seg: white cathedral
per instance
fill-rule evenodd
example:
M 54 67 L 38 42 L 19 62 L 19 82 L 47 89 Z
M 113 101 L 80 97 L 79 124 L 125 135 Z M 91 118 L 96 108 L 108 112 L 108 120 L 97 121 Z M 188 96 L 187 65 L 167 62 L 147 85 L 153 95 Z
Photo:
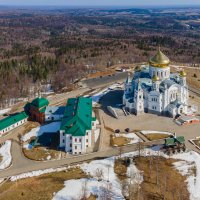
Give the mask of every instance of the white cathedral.
M 125 109 L 129 112 L 138 115 L 146 112 L 174 117 L 179 114 L 187 114 L 189 94 L 187 85 L 186 80 L 186 74 L 183 70 L 179 73 L 170 73 L 170 62 L 169 58 L 162 53 L 159 49 L 156 55 L 149 60 L 149 66 L 143 68 L 138 70 L 134 73 L 133 77 L 129 74 L 125 83 L 125 88 L 123 98 L 123 104 L 125 105 Z

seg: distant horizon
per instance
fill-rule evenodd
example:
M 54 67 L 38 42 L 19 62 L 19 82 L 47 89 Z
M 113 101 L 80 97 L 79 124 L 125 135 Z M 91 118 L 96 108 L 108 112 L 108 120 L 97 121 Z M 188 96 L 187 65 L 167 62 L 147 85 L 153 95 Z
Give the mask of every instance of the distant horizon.
M 200 4 L 182 5 L 179 4 L 175 5 L 176 4 L 169 5 L 171 4 L 165 5 L 131 5 L 29 5 L 23 4 L 25 5 L 20 5 L 0 4 L 0 7 L 10 7 L 19 8 L 32 8 L 30 7 L 37 8 L 41 7 L 44 8 L 53 8 L 51 7 L 60 8 L 94 8 L 127 8 L 146 8 L 189 8 L 200 7 Z
M 62 7 L 175 7 L 187 7 L 200 6 L 200 1 L 198 0 L 189 0 L 191 1 L 185 0 L 168 0 L 167 2 L 159 0 L 117 0 L 119 1 L 113 0 L 55 0 L 4 0 L 0 0 L 0 6 L 4 6 L 9 7 L 7 6 L 18 7 L 32 7 L 36 7 L 40 6 L 45 7 L 49 6 Z

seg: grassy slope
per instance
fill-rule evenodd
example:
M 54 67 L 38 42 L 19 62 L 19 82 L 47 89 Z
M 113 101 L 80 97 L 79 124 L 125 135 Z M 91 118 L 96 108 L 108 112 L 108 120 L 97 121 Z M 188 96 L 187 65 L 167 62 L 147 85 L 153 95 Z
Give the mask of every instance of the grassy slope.
M 13 182 L 8 181 L 1 186 L 0 189 L 0 200 L 14 200 L 12 199 L 19 200 L 25 199 L 38 200 L 51 200 L 53 196 L 53 193 L 57 192 L 63 188 L 64 186 L 64 181 L 72 179 L 76 179 L 85 178 L 87 177 L 83 171 L 81 169 L 77 168 L 71 168 L 70 170 L 61 172 L 57 172 L 43 175 L 26 179 L 23 179 Z

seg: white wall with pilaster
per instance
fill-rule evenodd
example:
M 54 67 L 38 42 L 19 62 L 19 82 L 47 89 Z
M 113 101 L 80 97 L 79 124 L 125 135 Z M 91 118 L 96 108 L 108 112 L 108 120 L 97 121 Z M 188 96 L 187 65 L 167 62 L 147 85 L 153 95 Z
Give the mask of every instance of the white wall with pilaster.
M 158 76 L 160 80 L 167 79 L 170 77 L 170 67 L 161 68 L 150 66 L 149 69 L 149 73 L 152 79 L 153 77 L 154 76 Z

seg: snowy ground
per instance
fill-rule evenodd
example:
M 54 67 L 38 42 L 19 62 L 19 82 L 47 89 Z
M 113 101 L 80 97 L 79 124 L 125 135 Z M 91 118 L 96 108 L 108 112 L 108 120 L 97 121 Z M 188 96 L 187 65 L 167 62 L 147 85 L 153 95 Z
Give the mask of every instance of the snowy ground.
M 52 123 L 38 127 L 33 129 L 22 137 L 22 139 L 25 143 L 27 141 L 32 137 L 37 137 L 42 135 L 42 134 L 46 132 L 49 133 L 47 132 L 52 133 L 57 132 L 60 128 L 61 122 L 52 122 Z
M 0 110 L 0 115 L 3 115 L 7 113 L 12 109 L 10 108 L 6 109 Z
M 148 130 L 146 131 L 141 131 L 141 133 L 145 135 L 146 134 L 161 134 L 174 135 L 174 133 L 167 132 L 157 131 L 152 131 Z
M 12 161 L 11 152 L 10 153 L 11 149 L 11 142 L 12 141 L 8 140 L 0 147 L 0 156 L 2 157 L 2 161 L 0 163 L 0 170 L 6 169 L 6 168 L 10 166 Z
M 182 175 L 186 175 L 188 176 L 187 180 L 188 184 L 188 189 L 190 193 L 190 200 L 200 200 L 200 155 L 197 153 L 193 151 L 191 151 L 189 152 L 175 155 L 171 158 L 183 160 L 182 161 L 178 161 L 174 164 L 175 168 L 179 170 L 179 171 Z M 193 170 L 191 169 L 196 169 L 196 174 L 193 174 Z
M 95 195 L 96 194 L 98 195 L 98 199 L 105 199 L 105 196 L 108 192 L 108 187 L 111 194 L 115 196 L 112 198 L 120 200 L 124 199 L 119 181 L 114 171 L 114 161 L 115 157 L 111 157 L 103 160 L 95 160 L 89 163 L 85 163 L 78 166 L 92 178 L 87 179 L 69 180 L 64 182 L 64 188 L 54 195 L 53 200 L 66 200 L 79 199 L 83 195 L 83 191 L 85 192 L 86 196 L 90 196 L 91 193 Z M 187 176 L 188 190 L 190 193 L 190 200 L 200 200 L 200 155 L 195 152 L 191 151 L 189 152 L 176 154 L 170 157 L 171 158 L 179 160 L 173 164 L 174 166 L 182 175 Z M 19 175 L 10 178 L 13 181 L 23 178 L 38 176 L 42 174 L 54 172 L 60 170 L 67 170 L 67 168 L 60 168 L 58 169 L 52 169 L 36 171 Z M 131 178 L 131 174 L 134 174 L 134 182 L 138 184 L 142 182 L 143 178 L 140 172 L 133 163 L 131 164 L 127 171 L 127 176 Z M 162 156 L 166 158 L 170 158 L 159 150 L 161 146 L 156 146 L 150 149 L 146 149 L 140 153 L 146 156 Z M 125 156 L 136 156 L 139 152 L 133 152 L 122 155 Z M 97 172 L 102 172 L 101 180 Z M 196 173 L 194 174 L 194 170 Z
M 105 195 L 112 195 L 113 199 L 123 200 L 124 198 L 121 192 L 121 186 L 117 177 L 115 173 L 114 172 L 114 157 L 102 160 L 96 160 L 89 163 L 85 163 L 81 165 L 80 166 L 81 169 L 87 173 L 87 174 L 92 176 L 92 178 L 86 179 L 73 180 L 65 181 L 64 186 L 65 187 L 54 196 L 53 200 L 66 200 L 81 199 L 81 198 L 83 194 L 83 187 L 86 194 L 87 198 L 88 197 L 92 194 L 94 195 L 98 195 L 98 200 L 103 199 L 107 199 Z M 98 175 L 97 175 L 99 170 L 103 173 L 100 179 Z

